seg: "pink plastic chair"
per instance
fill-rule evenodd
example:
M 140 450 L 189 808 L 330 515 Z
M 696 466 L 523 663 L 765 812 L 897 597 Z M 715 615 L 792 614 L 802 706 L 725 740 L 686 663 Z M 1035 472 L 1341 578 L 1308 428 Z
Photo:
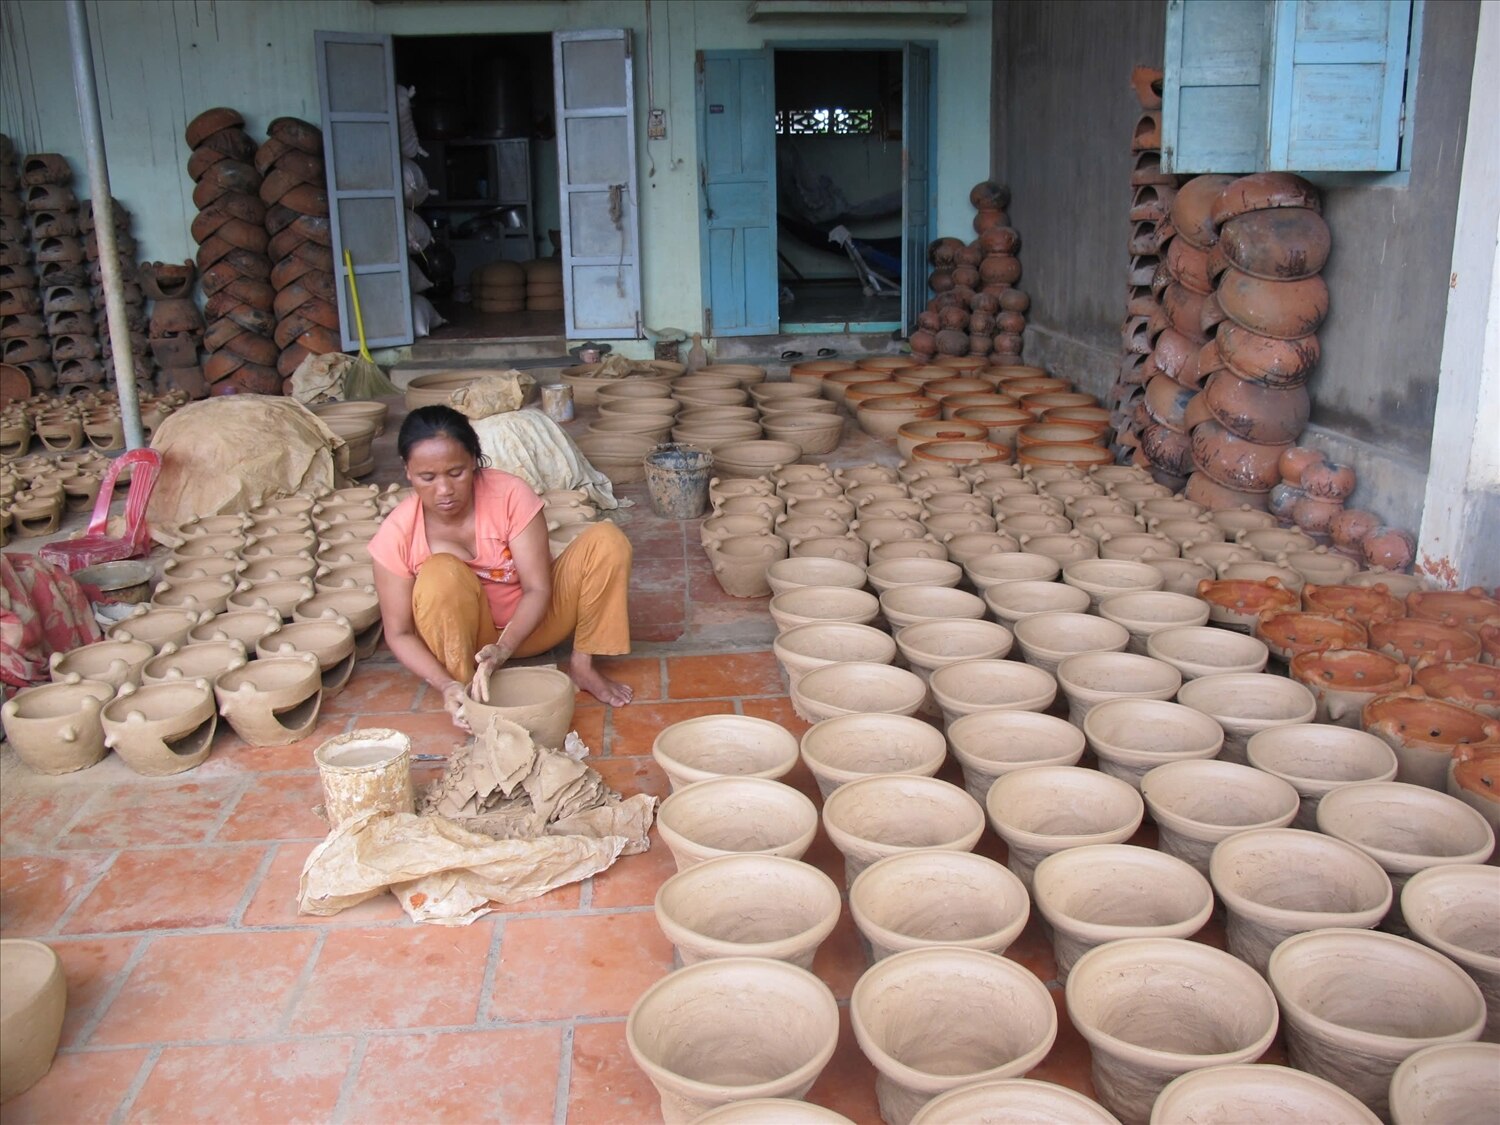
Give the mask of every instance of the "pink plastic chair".
M 37 552 L 43 560 L 58 566 L 68 573 L 101 563 L 143 557 L 150 549 L 149 529 L 144 515 L 161 469 L 160 453 L 151 449 L 138 449 L 127 452 L 115 459 L 103 479 L 86 534 L 78 539 L 61 541 L 44 546 Z M 125 509 L 126 533 L 123 538 L 109 538 L 106 532 L 116 479 L 122 470 L 133 465 Z

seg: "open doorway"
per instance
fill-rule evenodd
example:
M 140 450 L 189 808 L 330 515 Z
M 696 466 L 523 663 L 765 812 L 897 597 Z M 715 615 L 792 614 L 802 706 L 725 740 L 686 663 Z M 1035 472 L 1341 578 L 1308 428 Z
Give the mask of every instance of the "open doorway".
M 782 332 L 870 331 L 897 328 L 901 323 L 903 208 L 903 56 L 901 50 L 777 50 L 774 56 L 778 303 Z
M 426 156 L 417 159 L 433 193 L 415 210 L 431 232 L 432 244 L 411 259 L 433 285 L 426 293 L 448 323 L 431 333 L 435 339 L 537 340 L 565 335 L 559 237 L 560 211 L 551 36 L 544 34 L 395 37 L 393 45 L 396 82 L 415 89 L 411 115 Z

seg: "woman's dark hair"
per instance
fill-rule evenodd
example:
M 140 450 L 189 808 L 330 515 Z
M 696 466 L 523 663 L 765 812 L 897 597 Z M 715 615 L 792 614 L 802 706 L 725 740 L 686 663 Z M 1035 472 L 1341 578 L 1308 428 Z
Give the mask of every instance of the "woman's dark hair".
M 447 437 L 459 443 L 475 460 L 477 467 L 484 468 L 489 466 L 489 459 L 483 454 L 478 436 L 467 417 L 447 405 L 429 405 L 411 411 L 402 423 L 398 437 L 398 453 L 403 463 L 408 461 L 415 444 L 437 437 Z

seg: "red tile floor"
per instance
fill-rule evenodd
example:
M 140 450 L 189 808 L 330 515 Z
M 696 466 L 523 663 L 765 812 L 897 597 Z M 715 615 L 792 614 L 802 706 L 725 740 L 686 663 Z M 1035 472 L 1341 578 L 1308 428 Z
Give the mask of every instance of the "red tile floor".
M 191 773 L 164 779 L 140 779 L 112 758 L 82 773 L 50 779 L 30 773 L 7 748 L 0 755 L 0 935 L 41 938 L 59 952 L 67 972 L 69 999 L 62 1049 L 48 1076 L 4 1109 L 4 1122 L 376 1121 L 647 1122 L 659 1119 L 654 1090 L 632 1062 L 624 1041 L 624 1016 L 645 987 L 672 969 L 672 950 L 656 926 L 650 903 L 674 864 L 661 844 L 587 881 L 453 929 L 411 924 L 388 895 L 327 919 L 296 914 L 300 866 L 325 829 L 311 811 L 320 796 L 310 751 L 325 738 L 364 725 L 406 730 L 419 753 L 445 754 L 457 739 L 435 695 L 383 652 L 357 668 L 346 690 L 327 705 L 315 735 L 294 746 L 257 750 L 221 728 L 211 759 Z M 695 520 L 676 524 L 652 516 L 640 485 L 621 490 L 640 503 L 620 515 L 637 549 L 631 613 L 638 653 L 605 666 L 636 688 L 634 704 L 610 710 L 580 696 L 575 722 L 606 782 L 624 793 L 667 794 L 667 781 L 648 753 L 662 726 L 697 715 L 730 712 L 767 717 L 801 734 L 769 647 L 772 630 L 763 599 L 738 601 L 721 594 L 703 558 Z M 1068 1022 L 1049 944 L 1035 919 L 1007 954 L 1049 983 L 1061 1017 L 1057 1045 L 1033 1075 L 1091 1093 L 1088 1047 Z M 809 1097 L 860 1122 L 878 1122 L 871 1068 L 857 1049 L 845 1017 L 838 1050 Z M 866 961 L 847 913 L 819 954 L 815 969 L 844 1004 Z M 821 833 L 806 859 L 842 881 L 841 857 Z M 813 778 L 800 766 L 786 780 L 817 800 Z M 977 850 L 1002 859 L 1005 845 L 988 832 Z M 1216 922 L 1201 937 L 1222 944 Z

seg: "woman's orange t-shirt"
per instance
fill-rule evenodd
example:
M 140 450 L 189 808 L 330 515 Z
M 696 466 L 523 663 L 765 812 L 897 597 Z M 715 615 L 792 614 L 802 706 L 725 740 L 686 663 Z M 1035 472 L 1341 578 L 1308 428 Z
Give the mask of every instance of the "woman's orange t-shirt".
M 507 625 L 523 592 L 509 546 L 511 538 L 525 528 L 543 508 L 543 501 L 523 479 L 499 470 L 483 469 L 476 475 L 474 491 L 476 554 L 467 564 L 479 578 L 488 600 L 496 627 Z M 388 514 L 368 546 L 372 559 L 391 573 L 413 579 L 421 565 L 432 556 L 419 499 L 411 495 Z

